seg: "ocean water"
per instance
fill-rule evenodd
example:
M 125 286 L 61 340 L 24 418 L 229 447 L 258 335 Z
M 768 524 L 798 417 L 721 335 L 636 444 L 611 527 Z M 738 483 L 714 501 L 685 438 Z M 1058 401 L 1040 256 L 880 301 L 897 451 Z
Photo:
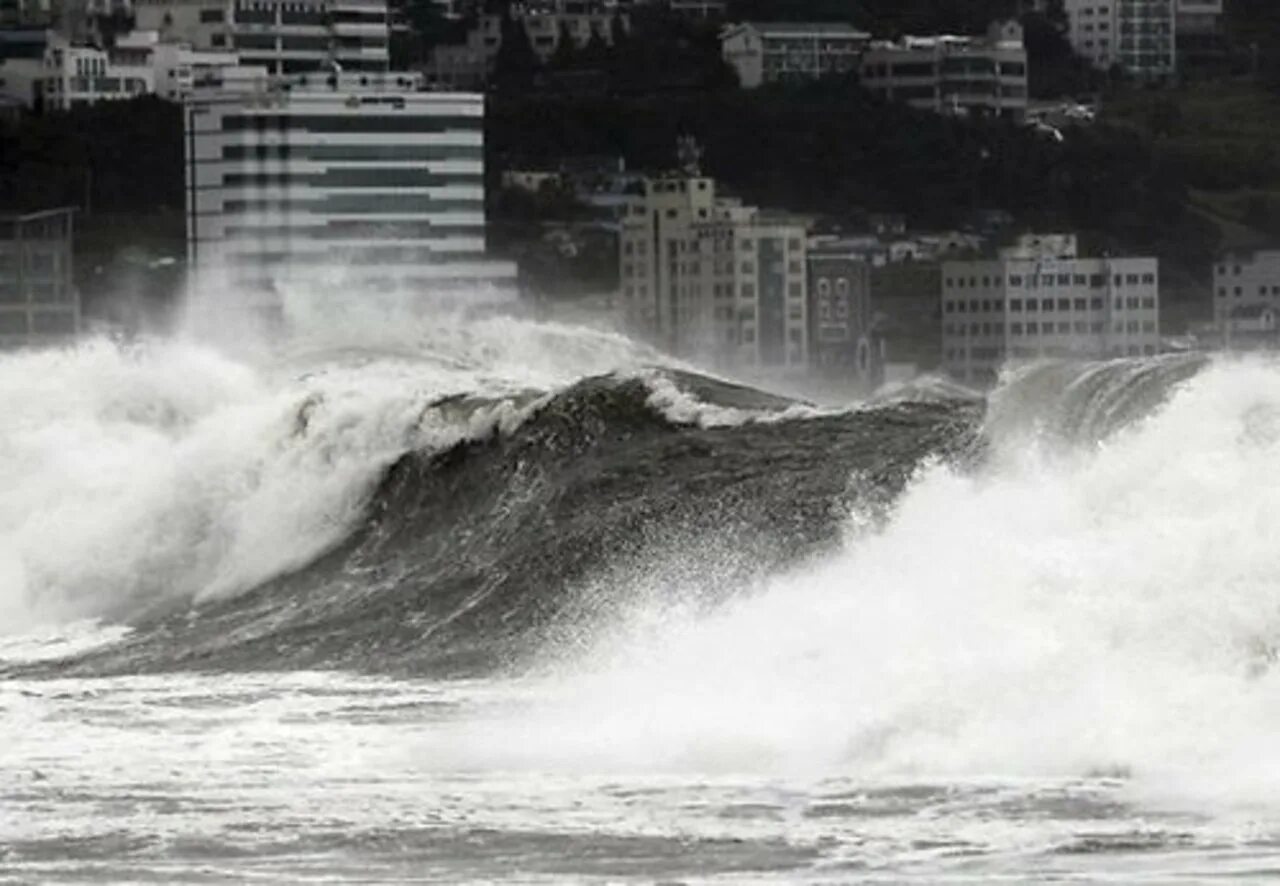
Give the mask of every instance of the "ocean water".
M 1169 358 L 1023 367 L 987 398 L 943 385 L 919 385 L 867 403 L 818 409 L 703 375 L 616 336 L 508 319 L 387 327 L 326 321 L 284 348 L 258 349 L 179 338 L 0 356 L 0 876 L 2 882 L 970 883 L 975 882 L 1189 883 L 1280 879 L 1280 683 L 1274 668 L 1280 634 L 1280 365 L 1264 359 Z

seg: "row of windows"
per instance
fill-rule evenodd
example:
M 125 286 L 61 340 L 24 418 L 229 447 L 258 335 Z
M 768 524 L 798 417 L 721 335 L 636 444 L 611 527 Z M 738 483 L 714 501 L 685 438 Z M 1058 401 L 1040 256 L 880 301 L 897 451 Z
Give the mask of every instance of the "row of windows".
M 222 130 L 229 132 L 249 130 L 307 131 L 317 133 L 408 133 L 481 132 L 482 120 L 478 117 L 455 115 L 428 115 L 414 113 L 398 116 L 294 114 L 276 114 L 229 115 L 222 118 Z
M 361 194 L 332 194 L 318 199 L 273 199 L 265 198 L 235 199 L 224 201 L 223 210 L 228 213 L 262 211 L 293 211 L 371 215 L 406 212 L 484 211 L 482 199 L 467 200 L 434 198 L 430 195 L 412 194 L 365 195 Z
M 1079 297 L 1075 298 L 1009 299 L 1007 306 L 999 300 L 977 300 L 970 302 L 962 300 L 948 300 L 944 302 L 944 312 L 949 313 L 975 313 L 1008 311 L 1014 313 L 1028 312 L 1077 311 L 1102 311 L 1105 305 L 1104 299 L 1096 296 L 1088 299 Z M 1113 303 L 1114 310 L 1154 310 L 1157 306 L 1155 296 L 1130 296 L 1126 298 L 1116 298 Z
M 953 364 L 973 360 L 993 361 L 1001 359 L 1003 355 L 1001 348 L 983 347 L 972 347 L 967 354 L 964 348 L 945 349 L 944 356 L 947 362 Z M 1066 356 L 1071 352 L 1060 348 L 1046 347 L 1042 345 L 1038 347 L 1016 346 L 1009 349 L 1010 358 L 1023 359 L 1047 356 Z M 1106 350 L 1110 356 L 1153 356 L 1156 352 L 1155 346 L 1150 344 L 1141 345 L 1131 344 L 1127 345 L 1113 345 Z M 994 380 L 992 376 L 975 371 L 969 374 L 976 380 L 984 377 Z
M 1070 335 L 1103 334 L 1107 325 L 1100 321 L 1077 321 L 1040 322 L 1035 321 L 1009 323 L 1008 331 L 1011 336 L 1032 335 Z M 945 335 L 960 336 L 1003 335 L 1004 326 L 1000 323 L 976 322 L 972 323 L 945 324 L 943 330 Z M 1153 334 L 1157 331 L 1155 322 L 1150 320 L 1142 321 L 1131 320 L 1111 324 L 1112 334 Z
M 1021 287 L 1025 284 L 1027 288 L 1049 288 L 1053 286 L 1089 286 L 1093 288 L 1101 288 L 1107 284 L 1107 275 L 1098 273 L 1088 275 L 1068 273 L 1034 274 L 1025 276 L 1012 274 L 1008 278 L 1008 286 L 1013 287 Z M 1002 275 L 980 277 L 976 276 L 947 278 L 944 285 L 949 288 L 957 288 L 1000 287 L 1004 285 Z M 1114 274 L 1111 282 L 1115 286 L 1151 285 L 1156 283 L 1156 275 L 1150 272 L 1140 273 Z
M 296 173 L 274 172 L 230 173 L 223 176 L 224 187 L 264 186 L 301 186 L 321 188 L 388 188 L 411 187 L 444 187 L 454 185 L 483 185 L 482 175 L 462 174 L 437 174 L 424 170 L 409 168 L 332 168 L 322 173 Z
M 438 224 L 427 222 L 404 222 L 384 223 L 331 221 L 324 225 L 312 227 L 257 225 L 228 225 L 224 232 L 227 237 L 261 238 L 280 237 L 291 237 L 297 239 L 328 240 L 350 240 L 379 239 L 383 240 L 446 239 L 453 237 L 475 238 L 481 235 L 483 224 L 478 221 L 471 226 L 447 223 Z
M 1280 296 L 1280 286 L 1274 286 L 1258 285 L 1258 296 Z M 1240 286 L 1234 286 L 1232 293 L 1235 297 L 1243 297 L 1243 288 Z M 1228 293 L 1227 287 L 1219 286 L 1217 292 L 1218 297 L 1226 297 Z
M 353 145 L 331 144 L 306 145 L 288 144 L 270 144 L 248 145 L 223 145 L 222 158 L 226 160 L 245 160 L 294 159 L 306 161 L 427 161 L 482 160 L 484 150 L 478 146 L 432 145 L 385 145 L 371 144 Z

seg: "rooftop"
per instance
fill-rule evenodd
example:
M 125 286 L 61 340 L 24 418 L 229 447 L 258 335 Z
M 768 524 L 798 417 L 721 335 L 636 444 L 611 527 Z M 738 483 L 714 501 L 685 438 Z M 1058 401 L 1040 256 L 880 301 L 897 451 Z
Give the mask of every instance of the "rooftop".
M 869 33 L 858 30 L 848 23 L 838 22 L 762 22 L 752 21 L 730 26 L 727 30 L 749 27 L 767 36 L 817 36 L 871 39 Z

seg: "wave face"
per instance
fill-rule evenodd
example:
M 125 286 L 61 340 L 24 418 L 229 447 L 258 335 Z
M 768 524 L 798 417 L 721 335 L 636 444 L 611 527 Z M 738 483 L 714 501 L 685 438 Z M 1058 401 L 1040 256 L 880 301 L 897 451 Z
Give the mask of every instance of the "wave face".
M 1082 772 L 1158 759 L 1176 767 L 1256 752 L 1278 725 L 1267 700 L 1280 636 L 1280 575 L 1270 538 L 1280 499 L 1271 468 L 1280 454 L 1280 367 L 1268 362 L 1216 362 L 1185 358 L 1035 366 L 1010 376 L 987 403 L 932 385 L 833 413 L 697 374 L 613 337 L 505 320 L 434 335 L 429 349 L 297 349 L 258 363 L 175 342 L 123 348 L 100 341 L 75 350 L 0 360 L 0 390 L 14 407 L 0 442 L 0 606 L 18 631 L 92 619 L 131 628 L 101 646 L 9 670 L 43 674 L 109 674 L 181 669 L 349 668 L 376 673 L 462 676 L 520 673 L 548 680 L 547 703 L 511 725 L 529 741 L 500 747 L 465 723 L 432 738 L 441 757 L 517 765 L 613 755 L 609 764 L 649 767 L 750 759 L 803 767 L 853 760 L 870 770 Z

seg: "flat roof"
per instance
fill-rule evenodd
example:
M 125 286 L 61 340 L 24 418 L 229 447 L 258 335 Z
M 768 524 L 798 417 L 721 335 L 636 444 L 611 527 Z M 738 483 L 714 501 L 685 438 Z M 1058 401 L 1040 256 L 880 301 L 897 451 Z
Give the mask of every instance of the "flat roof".
M 832 36 L 844 36 L 870 38 L 869 33 L 858 30 L 848 23 L 840 22 L 767 22 L 751 21 L 743 24 L 749 26 L 767 35 L 783 35 L 820 34 Z
M 57 207 L 25 213 L 0 213 L 0 222 L 8 223 L 33 221 L 62 214 L 72 214 L 79 210 L 75 207 Z

